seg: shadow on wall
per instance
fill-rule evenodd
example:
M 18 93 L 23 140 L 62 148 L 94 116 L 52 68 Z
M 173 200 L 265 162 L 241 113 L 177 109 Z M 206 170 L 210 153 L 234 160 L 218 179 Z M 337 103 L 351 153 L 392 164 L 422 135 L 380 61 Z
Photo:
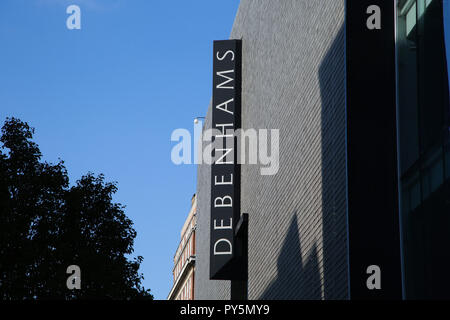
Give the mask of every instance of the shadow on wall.
M 348 273 L 347 246 L 346 171 L 346 106 L 345 102 L 346 88 L 345 26 L 342 24 L 333 42 L 322 61 L 319 70 L 319 77 L 322 107 L 321 114 L 322 180 L 322 210 L 323 254 L 323 273 L 324 299 L 348 299 Z
M 346 204 L 346 151 L 345 138 L 346 134 L 345 93 L 345 29 L 343 24 L 319 67 L 319 79 L 321 95 L 322 194 L 322 216 L 323 250 L 322 254 L 323 271 L 322 275 L 319 266 L 319 253 L 315 243 L 303 263 L 297 216 L 297 212 L 293 214 L 288 232 L 284 240 L 282 248 L 277 260 L 277 276 L 259 299 L 307 299 L 311 300 L 330 299 L 348 299 L 348 282 Z
M 285 239 L 279 256 L 277 262 L 278 276 L 269 286 L 259 299 L 295 300 L 308 299 L 321 299 L 321 284 L 316 245 L 312 248 L 306 262 L 303 265 L 300 239 L 298 230 L 297 214 L 294 213 Z

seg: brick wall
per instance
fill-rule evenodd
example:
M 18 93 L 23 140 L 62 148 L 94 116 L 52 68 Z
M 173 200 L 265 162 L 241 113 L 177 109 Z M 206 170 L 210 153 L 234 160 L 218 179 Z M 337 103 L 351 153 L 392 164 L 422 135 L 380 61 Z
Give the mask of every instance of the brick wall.
M 345 141 L 345 63 L 344 0 L 242 0 L 234 24 L 230 38 L 242 38 L 242 128 L 280 129 L 280 168 L 275 176 L 261 176 L 259 165 L 242 165 L 241 209 L 249 215 L 249 276 L 248 289 L 249 299 L 346 299 L 348 295 L 347 284 Z M 198 168 L 198 218 L 196 278 L 195 285 L 196 299 L 230 299 L 230 281 L 209 281 L 210 167 L 201 164 Z M 209 126 L 210 110 L 205 125 Z
M 197 221 L 196 244 L 196 270 L 194 286 L 195 296 L 195 300 L 224 299 L 230 299 L 230 291 L 231 285 L 230 281 L 209 280 L 209 253 L 210 248 L 209 244 L 210 240 L 209 234 L 210 230 L 210 205 L 211 197 L 210 193 L 211 187 L 211 166 L 204 164 L 198 165 L 197 176 Z M 211 128 L 211 106 L 210 104 L 204 126 L 204 130 Z

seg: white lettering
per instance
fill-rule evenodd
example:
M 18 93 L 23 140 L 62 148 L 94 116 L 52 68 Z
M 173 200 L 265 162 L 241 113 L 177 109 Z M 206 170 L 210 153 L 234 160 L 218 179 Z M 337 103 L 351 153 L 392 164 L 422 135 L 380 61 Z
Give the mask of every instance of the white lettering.
M 219 239 L 219 240 L 215 242 L 213 251 L 214 255 L 228 255 L 232 254 L 232 245 L 230 241 L 226 239 Z M 220 242 L 227 244 L 228 244 L 228 250 L 224 251 L 217 251 L 217 246 Z

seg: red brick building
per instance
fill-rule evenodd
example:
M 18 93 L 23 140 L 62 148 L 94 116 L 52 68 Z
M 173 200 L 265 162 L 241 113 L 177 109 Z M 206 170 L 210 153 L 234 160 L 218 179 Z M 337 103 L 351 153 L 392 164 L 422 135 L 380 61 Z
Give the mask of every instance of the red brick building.
M 196 219 L 196 195 L 194 194 L 190 211 L 181 231 L 181 239 L 174 257 L 173 280 L 173 286 L 168 296 L 168 300 L 194 300 L 194 290 L 195 268 L 195 241 Z

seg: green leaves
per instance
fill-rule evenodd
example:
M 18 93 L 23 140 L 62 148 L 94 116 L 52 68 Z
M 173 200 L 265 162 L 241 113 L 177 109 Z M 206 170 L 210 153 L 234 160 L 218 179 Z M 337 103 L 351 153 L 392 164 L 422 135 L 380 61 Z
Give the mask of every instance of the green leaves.
M 112 198 L 117 189 L 117 184 L 106 182 L 103 175 L 95 176 L 89 173 L 76 182 L 74 186 L 70 187 L 67 171 L 62 160 L 56 165 L 41 161 L 41 154 L 39 148 L 32 140 L 34 131 L 29 125 L 15 118 L 7 118 L 1 131 L 0 170 L 0 299 L 99 299 L 133 299 L 140 298 L 153 299 L 151 293 L 140 285 L 143 277 L 138 271 L 143 257 L 128 260 L 126 256 L 132 253 L 136 233 L 131 220 L 123 213 L 124 206 L 113 202 Z M 73 264 L 80 266 L 82 275 L 81 290 L 68 290 L 66 286 L 66 268 Z

